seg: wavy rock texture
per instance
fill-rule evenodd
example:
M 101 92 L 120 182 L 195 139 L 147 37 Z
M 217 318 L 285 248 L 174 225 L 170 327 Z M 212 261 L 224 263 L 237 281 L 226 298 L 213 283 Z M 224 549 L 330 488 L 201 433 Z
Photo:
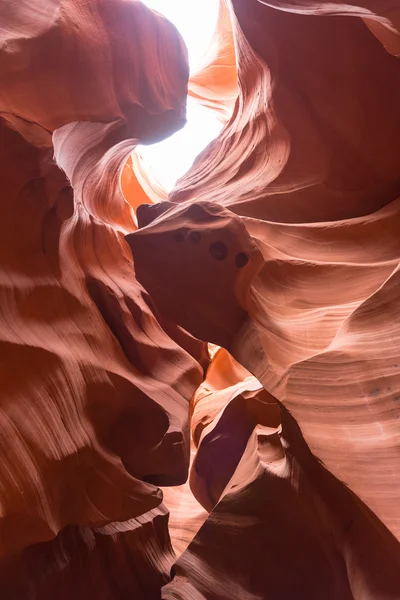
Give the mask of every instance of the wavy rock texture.
M 160 599 L 160 587 L 170 580 L 170 570 L 174 557 L 168 532 L 168 516 L 165 508 L 160 507 L 128 522 L 111 523 L 100 528 L 92 528 L 72 525 L 65 527 L 53 541 L 29 546 L 19 555 L 2 561 L 0 572 L 0 585 L 5 598 L 39 598 L 44 600 L 94 597 L 103 600 L 134 597 L 155 600 Z
M 311 600 L 384 600 L 398 597 L 400 586 L 399 398 L 400 390 L 398 303 L 400 252 L 400 177 L 399 173 L 400 117 L 399 10 L 395 2 L 366 0 L 351 5 L 337 2 L 222 0 L 219 24 L 203 68 L 189 79 L 184 42 L 170 23 L 135 0 L 62 0 L 40 4 L 34 16 L 28 3 L 1 6 L 0 97 L 2 217 L 0 221 L 1 406 L 0 417 L 0 590 L 6 598 L 29 600 L 78 597 L 201 600 Z M 186 92 L 217 113 L 225 124 L 222 134 L 206 148 L 169 196 L 147 176 L 132 152 L 136 144 L 158 141 L 184 125 Z
M 399 379 L 395 360 L 398 335 L 394 324 L 388 333 L 384 323 L 395 309 L 400 246 L 394 233 L 399 227 L 399 201 L 373 215 L 338 224 L 286 225 L 241 218 L 211 203 L 159 206 L 160 217 L 128 237 L 135 255 L 137 275 L 148 289 L 161 311 L 201 338 L 201 327 L 205 337 L 229 348 L 236 358 L 248 366 L 264 386 L 289 407 L 303 429 L 304 439 L 293 416 L 281 405 L 282 430 L 279 436 L 256 426 L 277 427 L 268 405 L 252 418 L 257 396 L 235 397 L 243 388 L 223 385 L 223 397 L 215 391 L 198 425 L 195 411 L 192 418 L 194 440 L 201 438 L 191 474 L 192 491 L 207 510 L 214 510 L 176 566 L 177 579 L 165 590 L 166 598 L 228 598 L 233 596 L 259 598 L 267 587 L 270 598 L 280 598 L 283 590 L 288 598 L 329 596 L 333 598 L 395 597 L 400 584 L 398 530 L 398 415 L 397 402 Z M 269 539 L 273 548 L 279 543 L 303 550 L 287 559 L 300 569 L 284 586 L 272 560 L 271 571 L 256 566 L 263 539 Z M 300 558 L 305 554 L 327 556 L 318 568 L 321 580 L 316 581 L 313 558 L 309 572 Z M 329 244 L 335 261 L 317 259 L 322 244 Z M 204 277 L 197 282 L 205 291 L 201 297 L 192 273 L 199 273 L 205 263 Z M 169 281 L 173 283 L 168 294 L 160 291 L 153 283 Z M 288 487 L 288 506 L 284 505 L 280 486 Z M 263 468 L 272 469 L 263 489 Z M 287 516 L 297 513 L 296 529 Z M 271 513 L 278 529 L 271 533 Z M 154 248 L 161 250 L 162 260 L 156 258 Z M 277 505 L 266 508 L 270 496 Z M 239 559 L 244 549 L 249 562 Z M 229 569 L 235 564 L 236 581 Z M 308 540 L 315 527 L 315 541 Z M 237 524 L 245 520 L 244 532 Z M 144 206 L 138 217 L 149 212 Z M 284 465 L 269 465 L 284 459 Z M 260 552 L 268 563 L 270 556 Z M 308 518 L 302 511 L 312 510 Z M 217 503 L 225 486 L 224 497 Z
M 171 24 L 138 2 L 78 2 L 60 2 L 58 17 L 47 28 L 28 37 L 24 27 L 2 46 L 0 61 L 1 162 L 0 187 L 2 191 L 0 308 L 1 312 L 1 448 L 0 589 L 10 598 L 50 598 L 75 595 L 79 597 L 120 598 L 132 593 L 144 598 L 159 597 L 161 584 L 167 581 L 173 555 L 168 533 L 168 518 L 158 486 L 185 483 L 189 461 L 189 400 L 202 378 L 202 365 L 207 363 L 206 347 L 171 323 L 156 319 L 151 300 L 132 275 L 132 261 L 122 235 L 135 228 L 134 215 L 119 189 L 119 172 L 137 139 L 158 139 L 183 125 L 188 70 L 182 40 Z M 32 16 L 25 13 L 27 27 Z
M 398 542 L 367 507 L 340 481 L 331 474 L 310 451 L 293 416 L 221 349 L 211 366 L 203 388 L 205 393 L 199 392 L 193 419 L 204 427 L 192 473 L 192 488 L 203 501 L 214 505 L 211 515 L 174 567 L 174 581 L 163 589 L 163 598 L 304 598 L 379 598 L 396 597 L 399 582 L 398 573 L 399 563 Z M 225 396 L 224 408 L 215 416 L 223 396 Z M 236 380 L 236 384 L 220 389 L 221 384 L 232 384 Z
M 213 111 L 220 121 L 224 124 L 230 120 L 234 111 L 239 92 L 238 85 L 238 78 L 232 21 L 230 15 L 228 3 L 224 0 L 219 0 L 219 15 L 214 36 L 208 49 L 203 59 L 203 63 L 199 70 L 190 75 L 188 83 L 188 95 L 201 105 Z M 148 170 L 139 153 L 134 149 L 130 158 L 125 165 L 122 173 L 121 182 L 124 195 L 127 200 L 135 210 L 141 203 L 155 203 L 168 199 L 168 191 L 156 180 L 153 173 Z
M 400 90 L 399 63 L 381 44 L 383 31 L 391 32 L 383 4 L 368 15 L 368 29 L 358 17 L 367 18 L 361 7 L 320 6 L 321 12 L 346 15 L 322 18 L 309 6 L 295 14 L 295 7 L 276 2 L 273 6 L 233 1 L 239 70 L 240 99 L 235 114 L 218 139 L 207 148 L 165 203 L 154 209 L 138 208 L 138 221 L 143 228 L 127 238 L 135 256 L 136 272 L 160 310 L 192 333 L 227 348 L 279 402 L 283 429 L 277 434 L 267 433 L 247 415 L 254 398 L 241 405 L 227 394 L 225 404 L 216 393 L 207 431 L 201 442 L 191 472 L 192 490 L 211 514 L 175 567 L 176 578 L 164 591 L 165 598 L 321 598 L 396 598 L 399 587 L 399 433 L 397 400 L 399 384 L 399 335 L 395 319 L 400 255 L 397 232 L 400 219 L 398 142 L 399 124 L 395 107 Z M 293 577 L 278 571 L 281 543 Z M 283 500 L 281 487 L 287 489 L 287 505 Z M 304 553 L 317 558 L 303 562 Z M 284 51 L 289 38 L 292 51 Z
M 398 157 L 398 132 L 400 118 L 396 109 L 399 100 L 398 61 L 385 50 L 360 19 L 348 17 L 319 17 L 293 13 L 268 7 L 256 1 L 235 0 L 232 4 L 234 8 L 240 94 L 234 117 L 219 137 L 188 174 L 179 181 L 169 200 L 212 200 L 230 208 L 239 215 L 282 222 L 315 222 L 348 218 L 370 213 L 397 198 L 399 190 Z M 347 6 L 347 14 L 358 14 L 358 9 Z M 289 53 L 286 46 L 288 39 L 291 45 Z

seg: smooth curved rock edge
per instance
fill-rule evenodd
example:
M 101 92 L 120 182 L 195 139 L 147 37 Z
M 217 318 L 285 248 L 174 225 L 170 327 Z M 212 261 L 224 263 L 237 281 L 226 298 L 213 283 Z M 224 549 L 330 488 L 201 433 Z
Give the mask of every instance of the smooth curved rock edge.
M 366 0 L 355 5 L 336 2 L 222 0 L 218 31 L 203 70 L 188 81 L 186 50 L 173 25 L 135 0 L 59 0 L 33 10 L 23 1 L 11 12 L 4 3 L 0 8 L 0 110 L 2 215 L 0 245 L 1 443 L 0 589 L 5 597 L 40 600 L 75 597 L 213 600 L 305 599 L 352 600 L 397 598 L 400 587 L 399 442 L 399 334 L 397 312 L 400 253 L 399 104 L 399 10 L 388 0 Z M 133 146 L 163 138 L 183 125 L 187 90 L 227 122 L 219 138 L 208 146 L 166 201 L 152 208 L 146 204 L 165 198 L 134 162 Z

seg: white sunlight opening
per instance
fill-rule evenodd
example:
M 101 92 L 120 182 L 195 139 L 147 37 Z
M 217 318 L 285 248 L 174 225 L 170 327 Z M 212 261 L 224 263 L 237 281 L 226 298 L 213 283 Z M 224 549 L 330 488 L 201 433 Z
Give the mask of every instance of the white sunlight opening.
M 147 171 L 164 187 L 167 192 L 172 190 L 177 180 L 188 171 L 197 155 L 214 139 L 218 136 L 223 126 L 220 120 L 208 109 L 200 105 L 189 97 L 187 101 L 187 123 L 184 128 L 165 140 L 156 144 L 145 146 L 138 146 L 137 151 L 142 158 Z M 212 39 L 217 24 L 219 9 L 219 0 L 142 0 L 144 4 L 162 14 L 174 24 L 181 34 L 188 49 L 190 72 L 194 73 L 198 70 Z

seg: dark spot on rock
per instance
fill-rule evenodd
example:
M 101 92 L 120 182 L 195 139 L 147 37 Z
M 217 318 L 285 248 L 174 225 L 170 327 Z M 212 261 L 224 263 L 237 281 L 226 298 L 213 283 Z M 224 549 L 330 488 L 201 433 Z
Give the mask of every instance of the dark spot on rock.
M 194 243 L 199 243 L 201 240 L 201 236 L 200 232 L 196 231 L 191 231 L 189 234 L 189 239 Z
M 235 263 L 236 267 L 240 268 L 244 267 L 249 261 L 249 258 L 247 254 L 243 252 L 241 252 L 237 254 L 235 258 Z
M 185 236 L 184 232 L 180 231 L 177 231 L 173 236 L 175 241 L 180 242 L 184 242 L 185 238 Z
M 226 244 L 222 242 L 216 241 L 218 242 L 213 242 L 210 246 L 209 250 L 212 257 L 216 260 L 220 261 L 225 260 L 228 254 L 228 248 Z

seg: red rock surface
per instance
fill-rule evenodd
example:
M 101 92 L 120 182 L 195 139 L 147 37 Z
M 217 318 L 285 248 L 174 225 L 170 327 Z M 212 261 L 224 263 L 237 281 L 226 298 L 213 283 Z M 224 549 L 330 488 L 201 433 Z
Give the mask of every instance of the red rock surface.
M 0 378 L 2 394 L 0 417 L 0 590 L 5 598 L 33 600 L 60 598 L 214 600 L 367 600 L 400 598 L 400 374 L 398 310 L 400 266 L 400 115 L 400 4 L 387 0 L 360 0 L 357 5 L 337 2 L 222 0 L 218 28 L 202 69 L 188 80 L 186 52 L 181 36 L 167 20 L 135 0 L 57 0 L 40 3 L 34 14 L 28 2 L 0 4 L 0 187 L 2 200 L 0 227 Z M 186 92 L 219 115 L 225 126 L 168 197 L 144 172 L 133 151 L 136 144 L 158 141 L 184 125 Z

